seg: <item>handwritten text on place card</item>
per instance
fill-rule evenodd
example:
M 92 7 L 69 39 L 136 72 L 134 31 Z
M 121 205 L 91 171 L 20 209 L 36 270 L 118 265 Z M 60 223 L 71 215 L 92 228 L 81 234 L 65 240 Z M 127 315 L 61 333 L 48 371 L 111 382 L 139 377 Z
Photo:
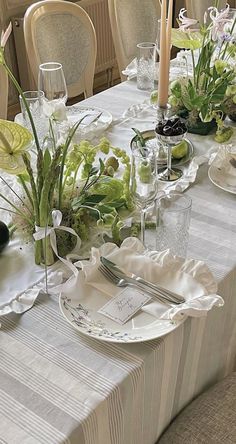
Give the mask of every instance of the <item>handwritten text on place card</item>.
M 123 324 L 133 317 L 136 312 L 146 303 L 151 300 L 150 296 L 140 290 L 129 288 L 127 287 L 98 310 L 98 312 L 118 323 Z

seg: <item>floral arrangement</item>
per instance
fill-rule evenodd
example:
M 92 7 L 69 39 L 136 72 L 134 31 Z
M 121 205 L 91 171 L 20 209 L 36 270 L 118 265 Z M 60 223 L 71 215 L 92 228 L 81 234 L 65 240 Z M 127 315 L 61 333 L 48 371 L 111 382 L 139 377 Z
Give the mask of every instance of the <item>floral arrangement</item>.
M 191 53 L 192 66 L 187 67 L 188 75 L 181 77 L 170 85 L 170 94 L 169 101 L 171 105 L 178 114 L 188 119 L 190 130 L 196 133 L 199 125 L 203 127 L 202 123 L 209 124 L 204 126 L 212 129 L 212 124 L 218 127 L 216 135 L 216 140 L 220 142 L 228 140 L 232 134 L 232 128 L 224 126 L 223 121 L 226 114 L 232 114 L 232 111 L 236 105 L 236 85 L 235 81 L 236 75 L 236 41 L 234 32 L 235 28 L 235 19 L 230 18 L 230 9 L 228 4 L 221 12 L 217 8 L 217 1 L 216 5 L 208 8 L 204 15 L 203 23 L 198 23 L 197 20 L 186 17 L 186 9 L 181 9 L 179 15 L 179 28 L 172 30 L 172 42 L 175 47 L 182 49 L 189 50 Z
M 11 198 L 0 192 L 0 199 L 8 205 L 0 207 L 11 212 L 17 226 L 21 226 L 31 235 L 35 235 L 35 260 L 36 264 L 44 263 L 51 266 L 55 259 L 49 235 L 50 228 L 53 224 L 53 209 L 59 210 L 62 224 L 65 229 L 56 230 L 59 255 L 63 256 L 76 245 L 78 238 L 85 240 L 89 238 L 91 227 L 108 227 L 114 241 L 119 242 L 119 231 L 122 225 L 119 213 L 121 209 L 132 209 L 129 187 L 130 171 L 130 159 L 124 150 L 111 146 L 110 142 L 104 137 L 96 146 L 85 140 L 77 144 L 73 143 L 73 136 L 78 129 L 82 119 L 69 130 L 66 139 L 62 144 L 54 139 L 52 149 L 41 147 L 33 119 L 22 89 L 13 75 L 6 62 L 4 55 L 4 48 L 11 32 L 11 24 L 6 31 L 1 34 L 0 63 L 6 70 L 10 78 L 21 96 L 28 114 L 32 129 L 32 133 L 20 125 L 9 121 L 0 120 L 0 167 L 4 173 L 0 177 L 9 190 Z M 8 175 L 15 176 L 17 187 L 12 186 Z M 122 174 L 117 175 L 117 170 L 122 164 Z M 38 231 L 43 231 L 43 236 L 37 236 Z M 110 153 L 111 157 L 103 158 Z M 15 190 L 20 186 L 20 192 Z M 51 135 L 54 135 L 51 127 Z

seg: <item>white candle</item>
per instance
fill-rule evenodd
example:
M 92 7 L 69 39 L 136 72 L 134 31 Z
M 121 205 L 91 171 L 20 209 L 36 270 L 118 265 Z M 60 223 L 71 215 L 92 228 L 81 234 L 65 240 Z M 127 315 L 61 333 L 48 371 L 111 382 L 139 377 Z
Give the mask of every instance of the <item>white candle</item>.
M 173 8 L 173 0 L 169 0 L 168 10 L 167 29 L 167 43 L 166 48 L 167 52 L 168 70 L 168 80 L 169 78 L 169 68 L 170 62 L 171 44 L 171 34 L 172 26 Z
M 169 78 L 170 51 L 171 45 L 171 30 L 172 26 L 173 6 L 173 0 L 169 0 L 168 15 L 167 24 L 166 26 L 167 6 L 167 0 L 162 0 L 161 7 L 161 18 L 160 41 L 160 54 L 159 73 L 158 96 L 158 103 L 159 107 L 166 108 L 168 100 Z
M 160 39 L 160 53 L 159 72 L 158 95 L 158 105 L 165 108 L 167 104 L 166 89 L 166 18 L 167 4 L 166 0 L 162 0 L 161 7 L 161 16 Z

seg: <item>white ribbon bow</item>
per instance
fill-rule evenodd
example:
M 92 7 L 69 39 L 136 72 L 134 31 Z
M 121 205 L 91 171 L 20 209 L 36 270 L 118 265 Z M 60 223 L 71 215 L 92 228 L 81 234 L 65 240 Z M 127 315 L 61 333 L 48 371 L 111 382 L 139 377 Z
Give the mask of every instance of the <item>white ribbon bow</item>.
M 40 240 L 50 236 L 50 243 L 53 250 L 55 254 L 65 265 L 69 267 L 76 276 L 79 270 L 74 266 L 70 260 L 62 258 L 58 253 L 57 243 L 55 229 L 64 231 L 68 232 L 72 234 L 76 237 L 77 241 L 76 248 L 80 248 L 81 244 L 81 240 L 77 234 L 72 228 L 60 225 L 62 220 L 62 214 L 60 210 L 52 210 L 52 221 L 53 225 L 51 228 L 50 226 L 46 227 L 41 227 L 35 226 L 36 231 L 33 236 L 35 240 Z

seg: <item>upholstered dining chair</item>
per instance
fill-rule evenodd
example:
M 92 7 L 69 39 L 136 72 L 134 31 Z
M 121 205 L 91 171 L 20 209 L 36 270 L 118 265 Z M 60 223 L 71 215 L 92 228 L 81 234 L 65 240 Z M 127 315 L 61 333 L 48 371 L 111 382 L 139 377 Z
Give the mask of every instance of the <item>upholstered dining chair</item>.
M 147 41 L 151 42 L 155 42 L 157 29 L 157 19 L 160 18 L 160 2 L 157 0 L 108 0 L 109 14 L 113 39 L 120 75 L 122 80 L 125 79 L 121 72 L 136 56 L 138 43 Z
M 92 21 L 84 9 L 76 4 L 60 0 L 44 0 L 32 5 L 27 9 L 24 18 L 24 35 L 27 54 L 35 83 L 37 86 L 38 68 L 41 63 L 50 62 L 59 62 L 62 64 L 68 90 L 68 98 L 75 97 L 84 92 L 85 98 L 93 95 L 93 85 L 97 47 L 97 43 L 95 31 Z
M 4 68 L 0 64 L 0 118 L 3 119 L 7 119 L 8 97 L 8 77 L 6 72 Z
M 174 420 L 161 437 L 156 444 L 235 444 L 236 440 L 236 373 L 234 372 L 219 382 L 199 396 L 186 407 Z

